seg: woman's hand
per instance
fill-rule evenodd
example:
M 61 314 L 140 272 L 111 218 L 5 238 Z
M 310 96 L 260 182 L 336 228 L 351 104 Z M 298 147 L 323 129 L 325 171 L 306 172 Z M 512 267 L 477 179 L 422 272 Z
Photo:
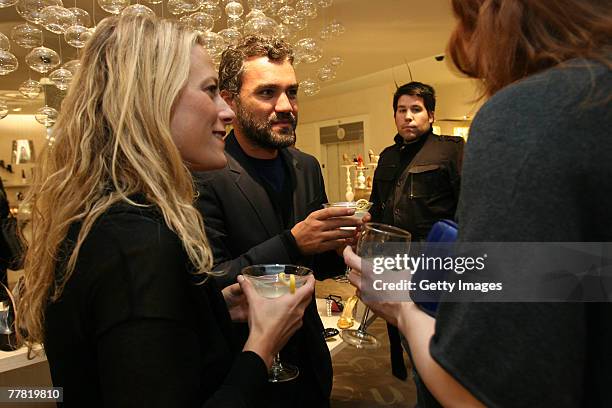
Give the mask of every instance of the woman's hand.
M 260 296 L 250 282 L 239 274 L 238 281 L 249 304 L 248 317 L 250 332 L 249 337 L 245 345 L 244 350 L 254 351 L 261 357 L 269 368 L 272 363 L 273 357 L 278 353 L 291 337 L 302 325 L 302 319 L 305 309 L 312 299 L 315 279 L 312 275 L 308 276 L 304 285 L 296 290 L 294 294 L 288 294 L 274 299 L 270 299 Z
M 246 322 L 248 318 L 248 313 L 249 307 L 247 299 L 242 290 L 238 282 L 222 289 L 222 294 L 229 311 L 232 321 L 237 322 Z
M 344 259 L 347 266 L 351 267 L 351 271 L 348 276 L 349 281 L 357 290 L 357 294 L 364 303 L 377 315 L 381 317 L 394 326 L 399 327 L 401 322 L 408 313 L 409 305 L 413 302 L 367 302 L 361 299 L 362 282 L 361 281 L 362 273 L 367 273 L 372 274 L 372 265 L 362 262 L 362 258 L 355 254 L 351 247 L 347 247 L 344 251 Z

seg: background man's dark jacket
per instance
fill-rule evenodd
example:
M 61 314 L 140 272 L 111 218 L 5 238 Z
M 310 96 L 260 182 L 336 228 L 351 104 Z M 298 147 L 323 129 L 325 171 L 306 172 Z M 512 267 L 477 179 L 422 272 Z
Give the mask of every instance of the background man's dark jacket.
M 402 164 L 402 155 L 406 145 L 398 134 L 395 138 L 395 144 L 386 148 L 381 154 L 374 176 L 371 198 L 373 205 L 370 211 L 373 221 L 386 223 L 410 231 L 413 241 L 420 241 L 425 239 L 433 224 L 440 219 L 454 219 L 459 195 L 460 173 L 464 142 L 461 137 L 439 136 L 430 132 L 422 136 L 425 140 L 423 145 L 410 162 Z

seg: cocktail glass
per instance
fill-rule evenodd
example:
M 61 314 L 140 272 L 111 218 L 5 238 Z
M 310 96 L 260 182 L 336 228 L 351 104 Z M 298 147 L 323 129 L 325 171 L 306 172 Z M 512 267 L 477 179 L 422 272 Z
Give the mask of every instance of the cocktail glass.
M 379 223 L 366 223 L 360 233 L 356 252 L 363 258 L 371 258 L 383 256 L 394 256 L 399 246 L 407 253 L 409 252 L 411 238 L 411 234 L 405 230 L 388 225 Z M 358 329 L 343 330 L 340 337 L 347 343 L 357 348 L 372 349 L 380 346 L 379 340 L 373 335 L 367 332 L 368 322 L 368 317 L 370 309 L 366 306 L 360 325 Z
M 276 298 L 292 292 L 292 282 L 294 279 L 296 289 L 304 285 L 307 279 L 307 275 L 312 274 L 312 270 L 303 266 L 283 264 L 266 264 L 264 265 L 252 265 L 242 269 L 242 275 L 252 283 L 259 295 L 268 298 Z M 269 382 L 275 383 L 289 381 L 295 379 L 299 374 L 299 368 L 286 362 L 281 362 L 280 353 L 275 356 L 269 374 Z
M 334 207 L 351 208 L 355 208 L 355 213 L 351 216 L 360 220 L 366 215 L 368 211 L 371 207 L 373 203 L 363 199 L 355 201 L 347 201 L 335 202 L 327 203 L 323 204 L 324 208 Z M 341 227 L 341 229 L 354 230 L 356 227 Z

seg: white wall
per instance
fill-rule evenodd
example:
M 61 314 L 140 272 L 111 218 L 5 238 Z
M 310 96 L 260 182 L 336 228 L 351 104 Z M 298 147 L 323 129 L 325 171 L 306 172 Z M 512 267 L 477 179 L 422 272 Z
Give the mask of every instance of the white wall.
M 364 137 L 365 150 L 371 149 L 377 154 L 388 145 L 392 144 L 396 130 L 393 117 L 392 100 L 396 85 L 411 81 L 406 67 L 394 67 L 368 76 L 338 84 L 333 84 L 323 91 L 320 96 L 307 97 L 300 93 L 299 106 L 299 125 L 297 129 L 297 147 L 315 156 L 320 160 L 320 151 L 318 131 L 319 122 L 359 115 L 369 115 L 369 130 Z M 413 64 L 412 69 L 415 79 L 433 86 L 437 93 L 436 125 L 440 126 L 443 134 L 452 134 L 452 126 L 465 126 L 461 123 L 440 121 L 441 119 L 460 118 L 466 115 L 473 117 L 480 105 L 476 100 L 479 92 L 475 81 L 453 76 L 445 65 L 431 63 L 427 60 Z M 431 70 L 426 69 L 428 64 L 432 66 Z

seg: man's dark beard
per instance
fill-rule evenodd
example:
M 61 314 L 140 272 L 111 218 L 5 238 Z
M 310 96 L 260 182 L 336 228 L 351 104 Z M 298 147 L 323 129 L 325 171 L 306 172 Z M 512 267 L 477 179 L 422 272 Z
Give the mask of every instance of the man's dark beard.
M 238 100 L 236 106 L 236 117 L 238 124 L 248 138 L 259 147 L 270 149 L 279 149 L 293 145 L 296 139 L 295 134 L 295 130 L 297 123 L 297 117 L 290 112 L 285 112 L 273 113 L 266 121 L 260 121 L 253 117 L 250 111 L 244 108 Z M 284 128 L 282 133 L 272 131 L 272 123 L 276 121 L 287 121 L 291 123 L 291 128 Z

